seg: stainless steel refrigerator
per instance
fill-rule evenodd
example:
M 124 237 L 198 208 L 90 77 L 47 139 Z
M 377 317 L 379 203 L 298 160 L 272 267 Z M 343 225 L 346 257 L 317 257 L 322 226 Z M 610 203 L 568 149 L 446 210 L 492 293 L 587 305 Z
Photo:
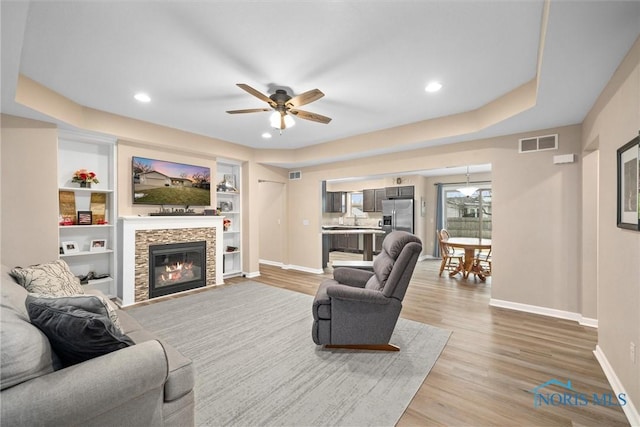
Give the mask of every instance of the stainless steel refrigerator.
M 382 227 L 383 231 L 387 234 L 394 230 L 400 230 L 414 233 L 414 199 L 396 199 L 394 200 L 383 200 L 382 203 L 383 212 Z

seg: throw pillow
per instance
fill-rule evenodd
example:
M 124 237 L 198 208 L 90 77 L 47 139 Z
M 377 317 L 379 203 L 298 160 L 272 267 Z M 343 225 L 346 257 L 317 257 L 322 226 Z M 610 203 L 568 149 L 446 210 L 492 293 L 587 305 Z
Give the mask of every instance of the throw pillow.
M 80 294 L 84 294 L 84 291 L 78 280 L 71 271 L 67 263 L 62 260 L 57 260 L 49 263 L 36 265 L 26 268 L 16 267 L 10 272 L 11 276 L 15 278 L 18 283 L 24 287 L 30 292 L 58 297 L 68 296 Z
M 124 334 L 124 331 L 119 320 L 118 314 L 104 296 L 100 295 L 73 295 L 66 297 L 53 297 L 49 295 L 31 293 L 30 295 L 35 298 L 41 298 L 58 299 L 59 301 L 63 301 L 69 305 L 77 307 L 93 313 L 107 315 L 119 333 Z
M 26 301 L 27 310 L 32 323 L 46 335 L 53 349 L 59 357 L 64 366 L 70 366 L 135 344 L 128 336 L 118 332 L 109 318 L 104 308 L 94 297 L 90 297 L 85 301 L 80 301 L 80 298 L 42 298 L 29 295 Z M 93 312 L 88 310 L 100 311 L 100 313 Z

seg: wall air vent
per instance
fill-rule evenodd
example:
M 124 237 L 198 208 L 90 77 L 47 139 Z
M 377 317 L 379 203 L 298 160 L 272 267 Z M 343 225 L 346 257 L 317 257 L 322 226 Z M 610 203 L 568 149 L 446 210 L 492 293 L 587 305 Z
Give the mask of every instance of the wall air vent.
M 519 153 L 525 153 L 558 149 L 558 137 L 557 133 L 552 135 L 548 135 L 536 137 L 524 138 L 519 140 Z
M 301 178 L 301 171 L 290 171 L 289 174 L 289 180 L 300 180 Z

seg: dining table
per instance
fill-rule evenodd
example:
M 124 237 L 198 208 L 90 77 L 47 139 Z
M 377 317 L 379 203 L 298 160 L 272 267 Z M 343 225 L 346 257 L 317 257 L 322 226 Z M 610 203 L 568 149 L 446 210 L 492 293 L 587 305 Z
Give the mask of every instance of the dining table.
M 491 250 L 491 239 L 483 238 L 457 237 L 451 237 L 445 241 L 447 245 L 454 248 L 463 249 L 464 253 L 463 265 L 458 267 L 458 268 L 450 273 L 450 277 L 462 271 L 463 278 L 468 278 L 469 274 L 473 272 L 474 266 L 474 260 L 476 251 L 481 250 Z M 480 278 L 485 277 L 481 275 Z

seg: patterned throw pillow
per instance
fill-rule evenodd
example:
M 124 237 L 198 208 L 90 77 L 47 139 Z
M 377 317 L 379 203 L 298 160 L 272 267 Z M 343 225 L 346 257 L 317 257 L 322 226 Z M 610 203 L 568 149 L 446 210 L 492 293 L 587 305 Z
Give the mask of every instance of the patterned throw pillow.
M 16 267 L 10 273 L 13 278 L 21 285 L 26 288 L 28 292 L 51 296 L 60 297 L 84 294 L 84 290 L 78 280 L 71 271 L 67 263 L 62 260 L 57 260 L 49 263 L 36 265 L 26 268 Z

